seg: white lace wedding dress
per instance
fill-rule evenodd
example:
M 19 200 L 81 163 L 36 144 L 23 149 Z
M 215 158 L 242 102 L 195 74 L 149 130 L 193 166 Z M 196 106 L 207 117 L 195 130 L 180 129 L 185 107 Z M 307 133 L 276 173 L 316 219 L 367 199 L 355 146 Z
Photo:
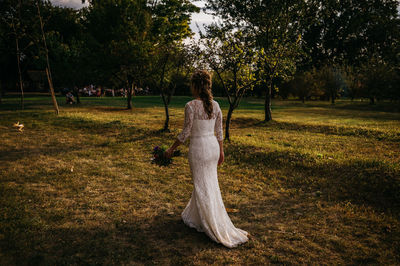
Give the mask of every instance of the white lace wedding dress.
M 222 199 L 217 176 L 217 168 L 220 152 L 218 140 L 223 140 L 222 129 L 222 113 L 218 103 L 213 100 L 213 112 L 210 120 L 204 109 L 202 101 L 196 99 L 187 103 L 185 107 L 185 117 L 184 128 L 177 138 L 183 143 L 190 136 L 189 152 L 188 156 L 194 188 L 190 199 L 186 207 L 182 213 L 182 218 L 185 224 L 196 229 L 200 232 L 204 232 L 213 240 L 227 247 L 232 248 L 244 242 L 248 241 L 248 232 L 235 227 L 229 218 Z

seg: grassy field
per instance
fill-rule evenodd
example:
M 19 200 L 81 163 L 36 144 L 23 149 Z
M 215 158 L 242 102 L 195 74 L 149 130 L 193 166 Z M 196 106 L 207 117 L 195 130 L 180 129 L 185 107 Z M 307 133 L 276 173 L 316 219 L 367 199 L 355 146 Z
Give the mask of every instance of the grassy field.
M 340 101 L 334 106 L 324 102 L 301 103 L 292 101 L 273 101 L 273 121 L 267 124 L 259 123 L 263 118 L 263 99 L 245 99 L 240 109 L 234 112 L 231 131 L 232 141 L 225 144 L 226 161 L 219 169 L 219 181 L 225 206 L 233 211 L 229 213 L 234 225 L 253 234 L 249 242 L 235 249 L 228 249 L 211 241 L 207 236 L 185 226 L 179 216 L 191 196 L 192 184 L 187 158 L 188 144 L 180 147 L 182 154 L 170 167 L 162 168 L 150 163 L 151 151 L 155 145 L 172 144 L 183 123 L 183 107 L 190 97 L 174 97 L 171 108 L 171 133 L 159 133 L 165 117 L 160 97 L 134 97 L 134 110 L 125 110 L 125 98 L 83 98 L 81 105 L 66 106 L 60 97 L 61 111 L 57 118 L 51 110 L 51 99 L 38 96 L 29 96 L 26 100 L 26 110 L 18 110 L 18 98 L 4 98 L 0 109 L 0 264 L 50 264 L 159 264 L 163 265 L 246 264 L 258 265 L 272 263 L 295 264 L 400 264 L 400 114 L 394 105 L 380 104 L 371 108 L 367 103 Z M 227 104 L 223 98 L 215 98 L 220 104 L 226 118 Z M 11 126 L 18 121 L 26 126 L 22 133 Z

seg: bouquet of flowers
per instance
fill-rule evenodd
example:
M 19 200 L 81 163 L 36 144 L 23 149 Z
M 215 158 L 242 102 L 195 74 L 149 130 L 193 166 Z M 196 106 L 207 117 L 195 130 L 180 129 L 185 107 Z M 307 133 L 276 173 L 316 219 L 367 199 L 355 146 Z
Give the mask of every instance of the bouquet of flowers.
M 165 155 L 165 150 L 166 152 L 167 148 L 165 145 L 160 146 L 162 147 L 158 146 L 154 147 L 152 154 L 153 154 L 153 158 L 151 159 L 152 163 L 154 163 L 160 166 L 167 166 L 172 163 L 173 160 L 171 156 L 171 158 L 167 158 Z M 175 150 L 172 156 L 178 156 L 181 154 L 179 150 Z

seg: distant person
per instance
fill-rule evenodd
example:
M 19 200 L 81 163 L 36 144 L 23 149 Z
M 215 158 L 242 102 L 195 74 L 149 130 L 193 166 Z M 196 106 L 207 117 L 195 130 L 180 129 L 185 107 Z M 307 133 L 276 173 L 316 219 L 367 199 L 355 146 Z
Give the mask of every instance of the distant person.
M 75 103 L 74 97 L 72 93 L 71 92 L 70 90 L 66 95 L 66 102 L 67 104 L 71 104 Z

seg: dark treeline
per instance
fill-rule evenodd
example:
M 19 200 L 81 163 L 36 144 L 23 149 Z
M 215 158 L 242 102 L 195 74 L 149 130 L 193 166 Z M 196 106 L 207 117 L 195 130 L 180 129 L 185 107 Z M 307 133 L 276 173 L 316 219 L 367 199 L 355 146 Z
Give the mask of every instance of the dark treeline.
M 400 53 L 400 23 L 398 11 L 399 2 L 395 0 L 371 0 L 353 1 L 345 0 L 323 1 L 319 0 L 305 1 L 281 1 L 277 0 L 261 1 L 251 1 L 229 0 L 225 1 L 209 0 L 208 7 L 223 18 L 225 30 L 232 28 L 242 30 L 255 40 L 255 47 L 263 48 L 266 54 L 266 63 L 263 68 L 270 74 L 265 80 L 271 88 L 266 91 L 274 96 L 279 96 L 284 99 L 294 96 L 304 101 L 310 99 L 318 99 L 331 100 L 333 104 L 336 97 L 361 98 L 369 98 L 372 104 L 377 100 L 386 99 L 399 101 L 400 97 L 399 67 Z M 260 96 L 264 93 L 266 84 L 258 84 L 251 93 Z
M 230 104 L 228 118 L 239 104 L 242 97 L 249 95 L 265 97 L 265 121 L 271 120 L 271 98 L 278 97 L 285 99 L 295 97 L 303 101 L 312 99 L 329 100 L 333 103 L 340 97 L 369 99 L 371 104 L 381 100 L 399 101 L 400 97 L 400 21 L 398 11 L 399 3 L 395 0 L 337 0 L 321 1 L 276 0 L 254 1 L 228 0 L 224 1 L 208 0 L 205 10 L 222 18 L 219 23 L 208 26 L 199 41 L 195 40 L 189 45 L 187 39 L 194 36 L 189 27 L 191 14 L 200 10 L 188 0 L 162 0 L 90 0 L 88 7 L 78 10 L 54 6 L 47 0 L 2 0 L 0 4 L 1 33 L 0 46 L 1 53 L 0 96 L 9 91 L 48 91 L 51 79 L 57 92 L 68 87 L 78 98 L 80 89 L 93 83 L 100 88 L 103 96 L 106 91 L 123 89 L 127 98 L 127 107 L 132 108 L 131 97 L 142 89 L 156 95 L 161 95 L 166 111 L 166 121 L 164 129 L 168 129 L 168 107 L 172 95 L 190 95 L 189 78 L 194 68 L 207 66 L 213 73 L 213 89 L 215 95 L 227 97 Z M 40 19 L 44 23 L 42 33 Z
M 183 44 L 183 40 L 193 35 L 189 27 L 190 17 L 193 12 L 199 12 L 198 8 L 189 1 L 169 1 L 119 0 L 89 0 L 89 7 L 78 10 L 54 6 L 49 1 L 39 0 L 5 0 L 0 2 L 1 32 L 0 46 L 2 57 L 1 86 L 2 92 L 16 90 L 23 90 L 47 91 L 50 84 L 49 77 L 53 79 L 54 87 L 59 91 L 67 87 L 77 96 L 80 88 L 92 84 L 100 88 L 103 94 L 107 89 L 111 90 L 124 89 L 128 108 L 132 108 L 131 98 L 139 88 L 151 88 L 152 93 L 161 94 L 166 107 L 167 120 L 165 129 L 168 129 L 168 105 L 175 91 L 185 89 L 188 94 L 188 75 L 193 69 L 197 56 L 189 46 Z M 40 19 L 42 20 L 45 39 L 43 43 Z M 48 50 L 49 64 L 52 68 L 47 67 L 46 52 Z M 51 69 L 50 76 L 46 74 L 46 69 Z

